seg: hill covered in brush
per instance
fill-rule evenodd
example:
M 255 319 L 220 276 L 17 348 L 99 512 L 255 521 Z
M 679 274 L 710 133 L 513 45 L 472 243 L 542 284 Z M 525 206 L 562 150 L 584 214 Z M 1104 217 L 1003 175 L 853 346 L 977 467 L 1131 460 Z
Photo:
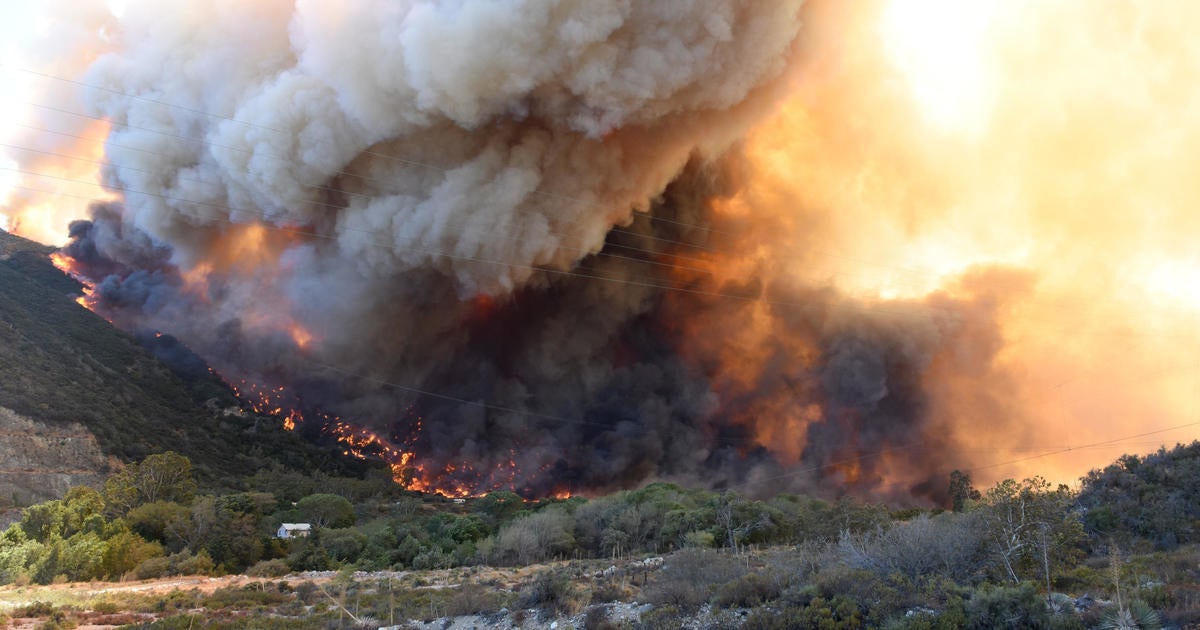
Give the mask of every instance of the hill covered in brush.
M 288 468 L 362 474 L 368 465 L 344 458 L 336 448 L 316 446 L 279 426 L 278 421 L 244 411 L 231 389 L 210 372 L 201 360 L 169 336 L 139 338 L 121 331 L 75 302 L 83 287 L 56 269 L 48 257 L 54 250 L 0 230 L 0 413 L 0 446 L 11 462 L 0 461 L 0 489 L 6 499 L 47 498 L 61 494 L 67 484 L 89 481 L 89 474 L 105 474 L 115 461 L 140 460 L 149 454 L 171 449 L 189 456 L 202 483 L 219 487 L 272 463 Z M 31 444 L 30 435 L 45 437 Z M 171 354 L 171 367 L 161 359 Z

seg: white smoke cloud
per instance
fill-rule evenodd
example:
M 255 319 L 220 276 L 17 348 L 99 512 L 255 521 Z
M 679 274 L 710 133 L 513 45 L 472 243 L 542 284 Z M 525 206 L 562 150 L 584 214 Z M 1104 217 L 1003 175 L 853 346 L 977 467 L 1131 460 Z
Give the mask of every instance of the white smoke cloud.
M 462 294 L 505 292 L 526 282 L 540 265 L 564 269 L 601 246 L 607 230 L 656 197 L 697 150 L 717 151 L 743 132 L 746 116 L 730 110 L 753 110 L 755 90 L 781 80 L 799 31 L 799 0 L 750 5 L 729 0 L 660 3 L 623 0 L 512 0 L 504 2 L 277 2 L 145 3 L 128 6 L 121 19 L 120 47 L 94 64 L 85 81 L 111 91 L 91 91 L 93 110 L 115 123 L 108 141 L 106 181 L 127 190 L 128 221 L 177 249 L 177 261 L 188 267 L 201 259 L 226 221 L 310 227 L 336 242 L 303 249 L 324 259 L 306 271 L 349 266 L 374 281 L 417 268 L 431 268 L 455 280 Z

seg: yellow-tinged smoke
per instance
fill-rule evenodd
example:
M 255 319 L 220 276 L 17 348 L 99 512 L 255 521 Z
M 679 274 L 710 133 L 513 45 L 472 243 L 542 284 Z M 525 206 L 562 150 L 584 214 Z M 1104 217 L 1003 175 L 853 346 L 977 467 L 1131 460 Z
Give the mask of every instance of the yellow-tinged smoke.
M 112 7 L 93 0 L 48 0 L 36 3 L 9 3 L 0 10 L 0 79 L 5 91 L 0 100 L 0 227 L 44 243 L 63 244 L 67 239 L 67 223 L 82 216 L 88 200 L 111 200 L 117 196 L 101 187 L 100 168 L 105 153 L 104 142 L 111 128 L 107 122 L 90 116 L 82 101 L 78 79 L 85 69 L 111 45 Z
M 115 199 L 117 195 L 104 189 L 100 181 L 99 165 L 104 158 L 103 140 L 110 126 L 104 121 L 88 120 L 86 124 L 80 125 L 74 138 L 46 150 L 28 148 L 27 144 L 17 145 L 23 148 L 15 152 L 20 161 L 0 164 L 0 203 L 11 232 L 48 244 L 64 244 L 68 238 L 66 228 L 70 221 L 80 218 L 81 210 L 89 200 L 103 201 Z
M 1200 5 L 1187 2 L 972 2 L 895 0 L 875 5 L 828 3 L 811 14 L 806 73 L 795 96 L 748 140 L 750 182 L 728 205 L 783 218 L 796 229 L 767 253 L 791 277 L 882 300 L 961 292 L 960 274 L 984 265 L 1028 272 L 1024 282 L 1004 273 L 981 282 L 998 297 L 1004 344 L 993 365 L 1012 379 L 1014 399 L 995 410 L 973 405 L 952 375 L 931 367 L 925 381 L 934 394 L 934 410 L 978 456 L 980 480 L 1030 472 L 1068 481 L 1113 455 L 1200 436 L 1197 425 L 1096 447 L 1097 442 L 1200 421 L 1200 187 L 1194 171 L 1200 162 L 1200 42 L 1192 35 L 1200 21 Z M 992 435 L 991 415 L 1020 414 L 1027 434 Z M 1080 450 L 1019 463 L 1009 462 L 1072 446 Z M 980 291 L 979 276 L 967 284 Z

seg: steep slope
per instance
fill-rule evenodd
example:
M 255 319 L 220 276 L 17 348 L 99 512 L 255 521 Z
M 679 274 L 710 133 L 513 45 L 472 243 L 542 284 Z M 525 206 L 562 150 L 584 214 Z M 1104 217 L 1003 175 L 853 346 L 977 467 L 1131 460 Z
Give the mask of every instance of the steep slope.
M 212 485 L 225 485 L 273 460 L 291 468 L 352 472 L 362 467 L 339 455 L 337 449 L 317 447 L 280 427 L 278 421 L 242 413 L 231 390 L 194 358 L 187 379 L 177 374 L 138 341 L 74 302 L 82 287 L 53 267 L 48 257 L 51 249 L 0 231 L 0 417 L 12 420 L 21 430 L 0 429 L 0 471 L 8 458 L 21 479 L 6 486 L 0 473 L 0 491 L 19 492 L 35 500 L 56 495 L 68 482 L 89 480 L 107 469 L 105 455 L 128 461 L 170 448 L 190 456 L 201 479 Z M 151 348 L 181 350 L 170 338 L 145 340 Z M 61 440 L 74 440 L 79 447 L 61 448 Z M 85 446 L 89 438 L 99 446 L 100 454 Z M 42 441 L 31 435 L 51 436 Z M 42 449 L 43 442 L 56 448 Z

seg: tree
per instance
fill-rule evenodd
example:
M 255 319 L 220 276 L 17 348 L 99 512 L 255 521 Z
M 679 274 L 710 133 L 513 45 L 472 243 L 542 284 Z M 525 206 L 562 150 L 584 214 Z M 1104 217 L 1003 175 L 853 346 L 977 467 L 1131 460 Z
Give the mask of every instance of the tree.
M 31 506 L 24 510 L 19 526 L 29 539 L 44 542 L 54 536 L 61 536 L 64 519 L 64 509 L 61 501 L 51 501 Z
M 45 542 L 53 537 L 68 538 L 80 532 L 100 533 L 104 526 L 102 514 L 104 507 L 103 499 L 94 489 L 84 486 L 70 488 L 62 500 L 50 501 L 31 506 L 24 511 L 19 525 L 31 539 Z
M 514 520 L 501 529 L 496 537 L 493 552 L 497 560 L 504 563 L 528 564 L 570 552 L 575 542 L 573 534 L 574 521 L 570 515 L 558 508 L 549 508 L 533 514 Z
M 716 526 L 724 538 L 727 546 L 738 554 L 741 545 L 755 532 L 768 529 L 772 526 L 771 513 L 764 504 L 757 502 L 752 503 L 742 500 L 730 491 L 714 499 Z
M 192 463 L 187 457 L 171 451 L 148 456 L 141 463 L 132 463 L 108 478 L 105 483 L 104 498 L 110 510 L 119 515 L 123 515 L 133 508 L 143 504 L 161 501 L 190 504 L 197 488 L 192 472 Z
M 1010 479 L 1003 480 L 985 494 L 979 508 L 988 545 L 1002 566 L 1005 576 L 1015 584 L 1021 581 L 1021 573 L 1040 565 L 1048 578 L 1051 564 L 1062 562 L 1074 557 L 1083 538 L 1082 525 L 1077 516 L 1068 510 L 1073 497 L 1065 485 L 1052 489 L 1048 481 L 1040 477 L 1033 477 L 1020 482 Z
M 179 550 L 185 542 L 181 540 L 175 532 L 181 531 L 182 524 L 191 520 L 191 510 L 186 506 L 170 502 L 153 502 L 141 505 L 130 510 L 126 515 L 124 519 L 132 530 L 146 540 L 154 540 L 166 544 L 175 543 L 175 551 Z
M 334 494 L 318 493 L 302 498 L 297 504 L 297 509 L 304 519 L 315 527 L 328 527 L 333 528 L 348 527 L 354 524 L 355 520 L 353 505 L 345 498 Z
M 973 487 L 970 475 L 959 470 L 955 470 L 950 473 L 949 490 L 953 512 L 962 512 L 966 510 L 970 501 L 979 501 L 982 497 L 980 491 Z
M 525 500 L 515 493 L 510 491 L 498 491 L 490 493 L 474 502 L 473 511 L 481 515 L 486 523 L 493 531 L 503 524 L 509 521 L 525 508 Z
M 983 566 L 986 560 L 976 514 L 942 514 L 934 517 L 923 513 L 910 521 L 894 523 L 891 527 L 857 534 L 845 532 L 839 542 L 839 550 L 843 559 L 849 566 L 869 570 L 884 579 L 897 573 L 915 581 L 922 577 L 939 574 L 958 581 L 968 580 Z
M 145 560 L 164 555 L 164 550 L 162 545 L 156 542 L 148 542 L 133 532 L 127 530 L 118 533 L 107 541 L 102 558 L 102 570 L 105 575 L 115 578 L 119 577 L 132 570 Z
M 1200 440 L 1168 450 L 1164 448 L 1155 453 L 1142 457 L 1127 455 L 1101 470 L 1093 470 L 1084 478 L 1078 502 L 1084 513 L 1085 526 L 1096 541 L 1113 539 L 1122 544 L 1130 544 L 1136 537 L 1151 541 L 1158 549 L 1169 550 L 1179 545 L 1200 541 L 1200 494 L 1194 491 L 1200 484 Z

